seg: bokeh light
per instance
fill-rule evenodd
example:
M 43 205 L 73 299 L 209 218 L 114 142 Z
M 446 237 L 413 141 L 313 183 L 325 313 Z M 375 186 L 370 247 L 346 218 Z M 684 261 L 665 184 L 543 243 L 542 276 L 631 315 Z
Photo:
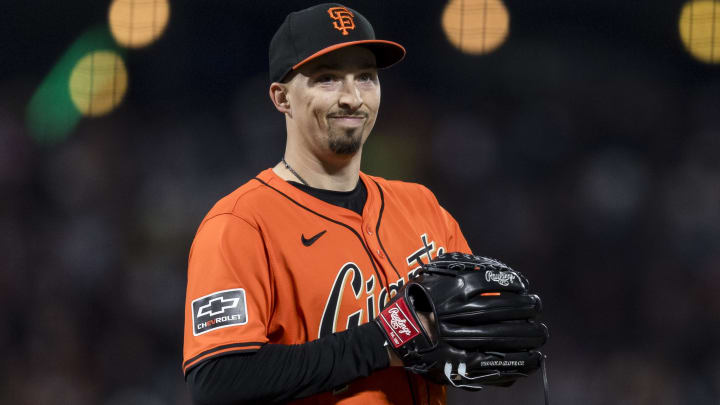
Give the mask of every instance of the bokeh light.
M 89 29 L 70 45 L 40 84 L 28 103 L 26 114 L 26 122 L 29 134 L 37 143 L 45 145 L 53 145 L 65 140 L 74 129 L 83 115 L 72 99 L 70 82 L 73 71 L 78 65 L 79 61 L 90 53 L 99 50 L 111 51 L 121 55 L 123 50 L 119 48 L 110 33 L 107 25 L 103 24 Z
M 128 76 L 126 68 L 122 58 L 116 52 L 101 50 L 91 52 L 78 61 L 71 73 L 69 84 L 71 99 L 78 110 L 84 115 L 95 116 L 106 114 L 119 104 L 127 90 Z
M 158 39 L 165 29 L 168 23 L 170 11 L 168 0 L 114 0 L 109 9 L 109 23 L 112 34 L 120 45 L 131 48 L 140 48 L 148 45 Z
M 682 9 L 679 21 L 679 29 L 680 37 L 685 47 L 692 56 L 701 61 L 707 63 L 720 63 L 720 1 L 708 0 L 694 0 L 686 3 Z
M 475 55 L 488 53 L 496 49 L 506 40 L 509 30 L 509 13 L 502 0 L 451 0 L 446 6 L 442 16 L 442 26 L 448 40 L 462 52 Z

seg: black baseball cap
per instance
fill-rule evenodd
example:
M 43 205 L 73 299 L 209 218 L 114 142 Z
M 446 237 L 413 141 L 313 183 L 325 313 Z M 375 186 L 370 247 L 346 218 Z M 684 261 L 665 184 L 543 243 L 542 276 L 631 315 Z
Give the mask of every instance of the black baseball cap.
M 405 55 L 405 47 L 395 42 L 376 39 L 373 27 L 367 19 L 355 10 L 336 3 L 324 3 L 289 14 L 271 40 L 269 50 L 269 74 L 271 82 L 282 82 L 289 73 L 306 63 L 318 57 L 338 49 L 350 46 L 362 46 L 373 52 L 376 58 L 377 68 L 386 68 L 402 60 Z

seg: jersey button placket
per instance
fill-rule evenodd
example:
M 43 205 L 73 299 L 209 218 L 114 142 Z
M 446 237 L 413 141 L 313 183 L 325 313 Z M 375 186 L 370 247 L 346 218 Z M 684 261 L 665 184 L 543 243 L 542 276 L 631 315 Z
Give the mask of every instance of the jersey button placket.
M 379 247 L 378 242 L 373 236 L 373 231 L 371 225 L 367 224 L 364 229 L 367 236 L 365 238 L 369 246 L 371 246 L 375 253 L 377 258 L 384 259 L 385 257 L 382 251 Z

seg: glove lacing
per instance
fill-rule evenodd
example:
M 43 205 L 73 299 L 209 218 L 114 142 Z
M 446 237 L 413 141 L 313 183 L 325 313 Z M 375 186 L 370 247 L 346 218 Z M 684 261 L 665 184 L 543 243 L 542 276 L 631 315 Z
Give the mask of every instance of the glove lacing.
M 496 372 L 473 377 L 466 374 L 466 364 L 462 362 L 458 364 L 458 368 L 456 373 L 452 373 L 452 366 L 451 362 L 446 362 L 444 368 L 444 373 L 447 379 L 454 387 L 461 388 L 469 388 L 482 390 L 484 387 L 480 385 L 462 384 L 457 383 L 454 381 L 455 377 L 460 377 L 466 380 L 480 380 L 491 377 L 496 377 L 501 375 L 526 377 L 527 374 L 517 372 L 515 373 L 510 373 L 506 372 L 502 373 L 496 370 Z M 549 405 L 549 385 L 545 363 L 547 356 L 541 354 L 541 370 L 543 382 L 544 394 L 544 399 L 545 405 Z M 482 380 L 477 382 L 482 385 Z

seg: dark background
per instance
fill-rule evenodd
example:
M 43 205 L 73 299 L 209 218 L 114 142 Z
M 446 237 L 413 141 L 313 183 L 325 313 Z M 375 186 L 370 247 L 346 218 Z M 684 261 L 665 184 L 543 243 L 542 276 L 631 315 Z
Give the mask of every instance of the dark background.
M 682 1 L 505 0 L 511 17 L 510 35 L 502 47 L 487 56 L 466 56 L 448 44 L 439 22 L 444 2 L 345 1 L 371 19 L 379 37 L 399 41 L 409 50 L 404 63 L 381 73 L 383 103 L 375 130 L 366 145 L 363 169 L 371 174 L 423 183 L 436 193 L 439 200 L 458 220 L 474 252 L 499 258 L 526 274 L 542 297 L 551 338 L 546 347 L 552 404 L 717 404 L 720 400 L 720 173 L 720 66 L 698 63 L 683 48 L 677 29 Z M 24 118 L 31 95 L 70 44 L 91 26 L 107 22 L 108 0 L 30 1 L 3 3 L 0 46 L 0 342 L 0 404 L 189 404 L 180 366 L 187 254 L 198 223 L 215 201 L 280 159 L 284 145 L 284 123 L 267 98 L 267 44 L 286 13 L 315 3 L 297 1 L 171 1 L 170 23 L 160 40 L 146 48 L 125 52 L 131 85 L 121 106 L 105 117 L 83 119 L 66 140 L 49 146 L 33 142 Z M 543 402 L 540 376 L 535 375 L 510 389 L 490 389 L 478 394 L 450 393 L 450 403 L 526 404 Z

